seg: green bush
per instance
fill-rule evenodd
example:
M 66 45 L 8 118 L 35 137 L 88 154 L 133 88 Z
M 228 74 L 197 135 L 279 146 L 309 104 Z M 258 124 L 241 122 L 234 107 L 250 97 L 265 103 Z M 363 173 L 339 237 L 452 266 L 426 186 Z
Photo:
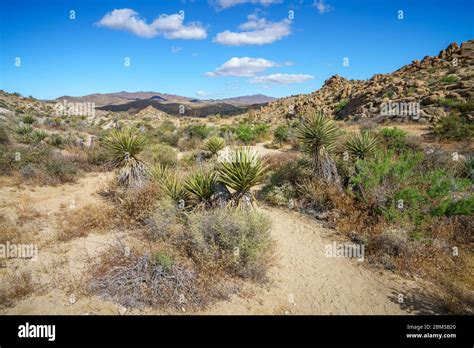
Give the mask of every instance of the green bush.
M 264 196 L 265 199 L 272 204 L 280 206 L 288 206 L 290 200 L 296 197 L 296 190 L 290 183 L 286 182 L 279 186 L 272 186 L 269 190 Z
M 348 103 L 349 101 L 344 99 L 342 100 L 335 105 L 334 112 L 337 113 L 341 111 Z
M 256 124 L 240 123 L 235 130 L 236 135 L 238 140 L 245 144 L 252 144 L 263 140 L 268 133 L 269 126 L 265 124 Z
M 162 267 L 165 272 L 169 272 L 172 268 L 174 264 L 174 261 L 172 257 L 165 252 L 163 251 L 159 251 L 155 253 L 154 252 L 152 261 L 157 265 Z
M 451 114 L 438 120 L 431 128 L 432 133 L 438 138 L 444 140 L 453 140 L 457 141 L 468 140 L 472 140 L 474 137 L 474 123 L 469 121 L 466 117 L 452 113 Z
M 459 77 L 458 76 L 453 74 L 448 74 L 450 75 L 443 76 L 439 81 L 444 84 L 451 84 L 456 82 L 459 81 Z
M 282 143 L 289 140 L 290 136 L 290 130 L 288 126 L 282 125 L 280 125 L 275 129 L 274 134 L 274 140 L 280 144 L 280 147 Z
M 53 183 L 63 183 L 76 181 L 75 180 L 77 172 L 77 168 L 74 163 L 61 157 L 56 157 L 58 158 L 53 158 L 48 161 L 45 165 L 45 171 Z
M 175 166 L 177 163 L 177 154 L 175 149 L 169 145 L 165 144 L 153 144 L 144 148 L 143 157 L 145 161 L 151 164 L 158 164 L 160 163 L 166 166 Z
M 206 139 L 208 137 L 212 130 L 212 128 L 200 124 L 198 125 L 190 125 L 186 127 L 185 131 L 191 139 L 192 138 L 198 138 L 202 140 Z
M 270 260 L 272 243 L 269 231 L 271 224 L 267 217 L 255 211 L 246 211 L 221 209 L 202 211 L 194 213 L 189 216 L 189 228 L 186 246 L 189 255 L 197 262 L 205 262 L 218 263 L 229 272 L 243 278 L 261 279 L 265 278 L 265 272 Z
M 420 152 L 405 151 L 401 155 L 397 155 L 392 151 L 379 152 L 375 159 L 359 161 L 356 163 L 357 173 L 350 179 L 358 196 L 376 210 L 384 214 L 389 220 L 394 221 L 406 218 L 412 222 L 415 228 L 419 228 L 426 219 L 433 215 L 437 216 L 444 215 L 448 216 L 469 214 L 472 208 L 472 199 L 453 199 L 468 193 L 471 184 L 469 178 L 459 178 L 454 175 L 455 171 L 439 168 L 426 170 L 424 163 L 425 155 Z
M 382 128 L 380 131 L 381 139 L 385 146 L 389 149 L 393 149 L 397 151 L 400 151 L 406 147 L 407 141 L 407 132 L 398 128 L 394 127 L 392 128 Z
M 156 136 L 159 142 L 167 144 L 171 146 L 177 146 L 178 142 L 182 135 L 181 133 L 176 127 L 172 121 L 166 120 L 168 121 L 164 121 L 157 129 L 156 132 Z

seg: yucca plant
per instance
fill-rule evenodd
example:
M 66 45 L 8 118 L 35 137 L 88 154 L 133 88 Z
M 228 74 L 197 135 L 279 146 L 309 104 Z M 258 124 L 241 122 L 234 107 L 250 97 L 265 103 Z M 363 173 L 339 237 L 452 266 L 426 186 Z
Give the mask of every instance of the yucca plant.
M 461 161 L 458 167 L 458 171 L 460 175 L 461 176 L 470 179 L 473 183 L 474 181 L 474 157 L 466 157 Z
M 219 181 L 223 183 L 226 187 L 233 190 L 232 199 L 230 203 L 232 206 L 243 207 L 249 205 L 254 206 L 255 198 L 251 190 L 253 187 L 262 182 L 266 169 L 265 165 L 261 158 L 251 151 L 249 147 L 244 148 L 238 148 L 231 152 L 228 160 L 220 163 L 217 170 L 219 177 Z
M 44 140 L 48 135 L 45 131 L 41 130 L 34 130 L 34 131 L 30 133 L 29 138 L 30 136 L 30 143 L 37 144 Z
M 210 138 L 205 142 L 204 149 L 210 152 L 213 156 L 217 155 L 217 153 L 225 147 L 225 143 L 224 139 L 216 136 L 214 136 Z
M 173 167 L 170 166 L 165 164 L 159 163 L 158 163 L 151 168 L 150 173 L 154 180 L 158 183 L 164 178 L 170 174 L 172 170 Z
M 217 177 L 215 173 L 211 171 L 206 171 L 201 169 L 191 174 L 186 180 L 184 184 L 185 189 L 191 194 L 192 198 L 198 205 L 209 206 L 211 205 L 212 197 L 214 193 L 214 188 L 217 182 Z
M 160 188 L 164 194 L 164 195 L 180 205 L 183 204 L 184 208 L 184 203 L 189 199 L 189 195 L 185 188 L 183 184 L 182 178 L 175 171 L 171 171 L 161 179 L 158 183 Z
M 313 165 L 316 176 L 320 178 L 326 182 L 335 184 L 340 182 L 339 176 L 337 170 L 334 160 L 330 156 L 331 151 L 334 150 L 335 142 L 339 135 L 338 127 L 333 120 L 320 113 L 316 113 L 305 119 L 297 129 L 297 137 L 301 142 L 303 150 L 311 155 L 313 161 Z
M 357 159 L 364 159 L 374 154 L 377 148 L 378 138 L 372 132 L 368 131 L 361 131 L 360 133 L 353 135 L 348 139 L 344 145 L 347 152 L 353 157 Z
M 35 123 L 36 122 L 36 118 L 32 115 L 29 112 L 28 114 L 24 115 L 22 119 L 22 121 L 23 123 L 31 125 Z
M 186 190 L 183 183 L 181 178 L 173 167 L 166 165 L 160 163 L 152 167 L 150 173 L 152 177 L 164 195 L 179 204 L 181 204 L 189 198 L 189 194 Z
M 14 133 L 19 136 L 29 135 L 32 131 L 33 133 L 33 128 L 32 126 L 27 124 L 22 124 L 24 125 L 19 125 L 14 129 Z
M 149 174 L 147 165 L 137 157 L 144 148 L 146 140 L 142 135 L 134 133 L 131 129 L 124 129 L 122 130 L 114 129 L 104 138 L 103 143 L 111 159 L 111 163 L 114 167 L 119 168 L 118 177 L 117 177 L 119 184 L 129 187 L 139 187 L 143 185 L 147 179 Z
M 33 127 L 27 124 L 21 124 L 19 125 L 13 129 L 14 135 L 16 140 L 22 143 L 29 144 L 31 140 L 31 137 L 30 137 L 33 132 Z

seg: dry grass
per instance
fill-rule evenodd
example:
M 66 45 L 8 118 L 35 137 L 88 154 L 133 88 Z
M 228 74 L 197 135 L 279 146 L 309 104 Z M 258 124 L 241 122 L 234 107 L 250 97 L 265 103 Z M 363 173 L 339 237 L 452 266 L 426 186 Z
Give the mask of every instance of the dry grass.
M 103 232 L 118 225 L 118 223 L 114 209 L 106 206 L 101 206 L 90 205 L 66 214 L 60 223 L 60 229 L 57 237 L 59 241 L 65 242 L 75 238 L 86 237 L 91 231 L 99 232 Z
M 0 308 L 3 308 L 12 306 L 15 300 L 20 300 L 26 297 L 31 294 L 35 291 L 35 287 L 32 280 L 32 276 L 30 271 L 26 270 L 22 270 L 12 274 L 8 275 L 3 278 L 2 282 L 2 286 L 0 289 Z

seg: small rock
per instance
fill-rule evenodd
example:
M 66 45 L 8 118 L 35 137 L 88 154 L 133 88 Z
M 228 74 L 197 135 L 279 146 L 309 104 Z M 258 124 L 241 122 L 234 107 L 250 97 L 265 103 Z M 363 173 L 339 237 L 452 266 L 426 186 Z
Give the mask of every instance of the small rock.
M 118 313 L 121 315 L 125 315 L 126 311 L 127 313 L 127 308 L 123 306 L 119 306 L 118 309 Z
M 72 305 L 76 303 L 76 298 L 74 294 L 71 294 L 69 297 L 69 303 Z

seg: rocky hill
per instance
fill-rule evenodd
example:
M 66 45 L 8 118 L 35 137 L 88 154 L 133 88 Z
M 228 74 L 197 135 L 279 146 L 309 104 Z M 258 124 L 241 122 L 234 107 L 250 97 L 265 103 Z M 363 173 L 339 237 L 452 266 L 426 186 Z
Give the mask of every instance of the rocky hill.
M 257 118 L 268 122 L 280 119 L 291 118 L 313 111 L 320 111 L 337 119 L 346 120 L 356 120 L 372 118 L 378 121 L 389 119 L 399 121 L 405 121 L 432 122 L 448 113 L 450 104 L 457 102 L 471 102 L 474 97 L 474 39 L 463 43 L 459 46 L 454 42 L 436 56 L 427 56 L 420 61 L 416 60 L 394 72 L 386 74 L 377 74 L 368 80 L 348 80 L 338 75 L 333 76 L 324 82 L 322 88 L 310 94 L 299 95 L 276 100 L 261 108 L 257 113 Z

